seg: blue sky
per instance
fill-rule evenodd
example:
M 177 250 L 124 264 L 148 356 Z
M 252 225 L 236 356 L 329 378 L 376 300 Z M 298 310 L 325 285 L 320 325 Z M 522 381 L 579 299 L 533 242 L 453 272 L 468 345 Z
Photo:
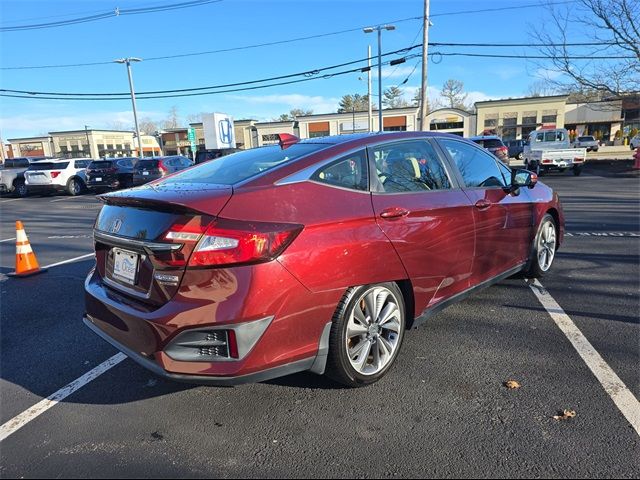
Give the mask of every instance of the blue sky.
M 332 1 L 316 0 L 276 1 L 224 0 L 219 2 L 179 10 L 109 18 L 93 22 L 54 28 L 0 33 L 1 88 L 62 92 L 128 92 L 126 69 L 123 65 L 112 64 L 72 68 L 25 70 L 6 70 L 15 66 L 100 62 L 126 56 L 145 58 L 235 47 L 344 30 L 422 15 L 422 0 L 354 0 Z M 376 53 L 375 35 L 355 32 L 273 46 L 192 57 L 136 63 L 133 68 L 136 91 L 185 88 L 255 79 L 309 70 L 365 57 L 368 44 Z M 160 120 L 166 117 L 171 107 L 176 106 L 184 124 L 189 114 L 218 111 L 229 113 L 235 117 L 267 120 L 296 107 L 323 113 L 334 111 L 341 96 L 350 93 L 366 93 L 365 75 L 355 73 L 350 75 L 252 91 L 186 98 L 143 100 L 138 101 L 139 117 Z M 431 0 L 432 26 L 429 40 L 440 42 L 530 42 L 529 25 L 544 21 L 544 9 L 534 8 L 447 16 L 442 13 L 532 4 L 537 0 L 459 1 Z M 1 98 L 0 130 L 4 139 L 88 126 L 98 128 L 133 125 L 129 101 L 93 102 Z M 505 60 L 442 57 L 439 63 L 429 62 L 429 84 L 433 96 L 448 78 L 462 80 L 472 100 L 523 96 L 538 72 L 537 67 L 523 59 Z M 112 0 L 22 1 L 3 0 L 0 5 L 1 27 L 64 20 L 119 8 L 135 8 L 175 3 L 179 0 L 132 1 Z M 383 33 L 383 51 L 399 49 L 420 41 L 420 20 L 396 22 L 397 30 Z M 407 78 L 418 61 L 414 59 L 396 68 L 388 67 L 383 70 L 383 88 L 398 84 Z M 419 64 L 404 86 L 408 99 L 420 82 Z M 524 48 L 501 49 L 501 53 L 526 53 Z

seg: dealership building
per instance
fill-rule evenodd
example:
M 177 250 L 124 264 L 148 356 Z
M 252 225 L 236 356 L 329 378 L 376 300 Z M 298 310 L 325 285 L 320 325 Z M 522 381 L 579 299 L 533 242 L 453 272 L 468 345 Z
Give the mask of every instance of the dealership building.
M 474 112 L 453 108 L 440 108 L 427 115 L 428 130 L 448 133 L 466 137 L 484 134 L 496 134 L 506 140 L 526 138 L 530 132 L 539 128 L 566 128 L 574 135 L 592 135 L 606 144 L 622 144 L 623 140 L 640 130 L 640 94 L 619 99 L 585 103 L 573 102 L 565 95 L 556 95 L 493 100 L 476 102 Z M 289 121 L 259 121 L 251 119 L 235 120 L 234 125 L 236 147 L 244 149 L 277 143 L 279 133 L 288 133 L 304 139 L 333 135 L 378 131 L 378 112 L 374 110 L 371 116 L 365 111 L 317 114 L 301 116 Z M 11 146 L 9 156 L 109 157 L 138 156 L 134 132 L 128 131 L 85 129 L 73 131 L 51 132 L 45 136 L 9 139 Z M 205 149 L 203 123 L 191 123 L 189 127 L 167 129 L 152 135 L 142 135 L 143 156 L 168 155 L 192 155 L 191 143 L 188 137 L 188 129 L 194 129 L 195 149 Z M 415 107 L 382 110 L 382 131 L 420 131 L 419 109 Z

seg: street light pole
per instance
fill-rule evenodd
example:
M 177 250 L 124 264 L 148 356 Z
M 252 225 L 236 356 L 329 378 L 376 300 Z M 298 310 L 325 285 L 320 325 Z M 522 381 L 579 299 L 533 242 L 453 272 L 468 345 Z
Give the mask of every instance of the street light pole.
M 375 27 L 367 27 L 362 30 L 366 33 L 371 33 L 376 30 L 378 34 L 378 115 L 379 127 L 378 131 L 380 132 L 383 130 L 382 99 L 382 57 L 381 52 L 382 48 L 381 43 L 381 35 L 383 29 L 388 31 L 395 30 L 395 25 L 379 25 Z
M 143 60 L 135 57 L 130 57 L 114 60 L 115 64 L 116 63 L 126 64 L 127 68 L 132 104 L 135 125 L 136 133 L 138 140 L 138 151 L 140 158 L 143 158 L 144 156 L 141 137 L 138 123 L 137 114 L 135 95 L 132 76 L 131 69 L 131 62 L 139 62 Z
M 371 132 L 373 128 L 372 111 L 372 85 L 371 81 L 372 77 L 371 72 L 371 47 L 369 44 L 368 49 L 368 107 L 368 131 Z
M 92 152 L 90 140 L 89 141 L 88 127 L 89 126 L 85 125 L 85 131 L 87 140 L 87 144 L 89 149 L 89 156 L 92 157 L 93 157 Z

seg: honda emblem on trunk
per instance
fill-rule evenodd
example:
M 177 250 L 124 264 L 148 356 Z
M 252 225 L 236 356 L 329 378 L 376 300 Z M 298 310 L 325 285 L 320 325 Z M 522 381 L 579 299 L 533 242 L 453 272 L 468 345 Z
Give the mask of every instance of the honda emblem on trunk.
M 111 227 L 110 231 L 115 234 L 118 233 L 122 225 L 122 220 L 120 219 L 115 219 Z

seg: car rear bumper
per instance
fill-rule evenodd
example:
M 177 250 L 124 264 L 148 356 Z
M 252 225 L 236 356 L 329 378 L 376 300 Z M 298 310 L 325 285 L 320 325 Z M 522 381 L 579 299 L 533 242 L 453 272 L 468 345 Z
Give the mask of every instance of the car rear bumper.
M 103 338 L 141 365 L 163 377 L 184 382 L 229 385 L 259 381 L 311 368 L 320 352 L 319 342 L 326 324 L 330 322 L 341 292 L 311 293 L 277 262 L 273 261 L 264 264 L 241 266 L 235 268 L 192 271 L 191 277 L 171 300 L 159 307 L 142 304 L 106 285 L 96 270 L 92 271 L 85 282 L 86 324 Z M 197 352 L 184 356 L 176 355 L 175 347 L 182 335 L 204 330 L 234 330 L 237 340 L 239 358 L 217 357 L 201 357 L 196 361 Z M 260 333 L 251 340 L 246 340 L 261 326 Z
M 312 368 L 316 360 L 316 355 L 289 363 L 249 374 L 225 377 L 209 375 L 188 375 L 175 373 L 171 373 L 165 370 L 155 361 L 137 352 L 118 342 L 108 335 L 95 324 L 93 319 L 89 316 L 85 315 L 83 321 L 92 331 L 140 365 L 161 377 L 169 380 L 186 383 L 191 383 L 216 386 L 230 386 L 267 381 L 279 377 L 308 370 Z

